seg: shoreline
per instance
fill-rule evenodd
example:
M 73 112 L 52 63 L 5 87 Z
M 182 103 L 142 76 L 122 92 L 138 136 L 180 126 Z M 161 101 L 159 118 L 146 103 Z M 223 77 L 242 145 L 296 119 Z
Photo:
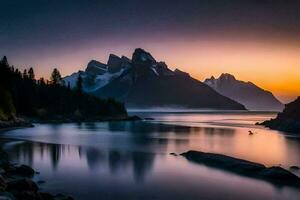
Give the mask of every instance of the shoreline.
M 3 132 L 16 129 L 27 128 L 32 128 L 34 127 L 34 123 L 43 124 L 50 124 L 69 123 L 73 123 L 100 122 L 104 122 L 123 121 L 137 121 L 144 120 L 138 116 L 134 115 L 132 116 L 112 117 L 93 119 L 76 120 L 68 118 L 56 119 L 46 119 L 48 120 L 35 119 L 17 118 L 16 120 L 4 121 L 0 121 L 0 133 Z
M 0 148 L 0 199 L 13 200 L 35 199 L 36 200 L 73 200 L 73 198 L 62 194 L 56 194 L 54 195 L 47 192 L 41 191 L 40 190 L 39 184 L 41 184 L 40 181 L 33 181 L 33 177 L 40 173 L 33 169 L 29 166 L 25 165 L 13 164 L 10 162 L 8 154 Z

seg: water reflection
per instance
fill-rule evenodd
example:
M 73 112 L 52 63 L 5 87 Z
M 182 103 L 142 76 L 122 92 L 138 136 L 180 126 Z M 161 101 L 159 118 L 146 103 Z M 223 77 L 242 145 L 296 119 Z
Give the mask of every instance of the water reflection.
M 80 163 L 86 163 L 90 171 L 99 170 L 100 168 L 108 166 L 111 175 L 117 175 L 118 173 L 122 173 L 124 169 L 130 168 L 132 172 L 134 180 L 138 182 L 142 182 L 146 176 L 151 170 L 153 163 L 155 159 L 155 154 L 151 153 L 139 152 L 127 152 L 115 150 L 104 151 L 93 147 L 86 147 L 69 145 L 55 144 L 36 143 L 30 142 L 26 142 L 22 143 L 16 144 L 9 149 L 9 153 L 12 158 L 16 161 L 20 163 L 25 163 L 33 166 L 35 162 L 39 162 L 41 160 L 49 166 L 51 166 L 54 171 L 59 168 L 60 162 L 73 162 L 74 165 Z M 72 157 L 72 161 L 68 161 L 70 157 Z
M 281 164 L 286 168 L 292 165 L 300 165 L 300 139 L 290 139 L 279 133 L 258 127 L 248 126 L 252 119 L 261 119 L 261 116 L 235 115 L 226 115 L 176 114 L 168 115 L 154 116 L 159 119 L 155 121 L 91 123 L 49 124 L 38 125 L 34 128 L 13 130 L 0 135 L 1 139 L 6 138 L 7 145 L 4 146 L 15 162 L 27 164 L 41 172 L 40 176 L 48 182 L 42 186 L 55 193 L 67 191 L 77 199 L 98 199 L 103 196 L 107 199 L 243 199 L 269 199 L 273 197 L 280 199 L 291 199 L 288 197 L 299 195 L 299 193 L 285 188 L 279 191 L 275 189 L 270 185 L 261 181 L 251 180 L 188 162 L 180 156 L 169 156 L 170 152 L 181 153 L 191 149 L 203 151 L 219 153 L 252 161 L 265 164 L 269 166 Z M 213 123 L 203 123 L 204 120 L 213 122 L 217 120 L 220 125 L 230 121 L 229 126 L 212 126 Z M 247 132 L 251 129 L 255 134 L 250 136 Z M 240 126 L 232 126 L 232 121 Z M 246 125 L 241 126 L 245 121 Z

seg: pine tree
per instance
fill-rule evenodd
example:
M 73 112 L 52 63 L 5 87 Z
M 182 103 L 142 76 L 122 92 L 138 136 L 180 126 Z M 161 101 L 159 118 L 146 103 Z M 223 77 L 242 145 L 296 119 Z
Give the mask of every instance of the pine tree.
M 60 73 L 58 69 L 56 68 L 55 67 L 51 75 L 50 79 L 53 85 L 55 85 L 59 84 L 62 80 L 61 74 Z
M 31 67 L 28 72 L 28 76 L 30 80 L 34 81 L 35 80 L 35 76 L 33 68 Z
M 13 119 L 15 116 L 15 108 L 13 104 L 12 95 L 11 97 L 12 72 L 7 60 L 6 56 L 4 56 L 0 62 L 0 120 L 6 120 Z
M 44 86 L 46 85 L 44 78 L 40 78 L 38 82 L 39 85 Z
M 3 57 L 0 62 L 2 65 L 3 66 L 9 67 L 8 61 L 6 56 L 3 56 Z
M 83 82 L 81 75 L 79 75 L 77 79 L 76 86 L 76 90 L 80 93 L 82 93 L 82 80 Z
M 27 79 L 28 78 L 28 74 L 26 69 L 24 69 L 23 74 L 23 79 Z

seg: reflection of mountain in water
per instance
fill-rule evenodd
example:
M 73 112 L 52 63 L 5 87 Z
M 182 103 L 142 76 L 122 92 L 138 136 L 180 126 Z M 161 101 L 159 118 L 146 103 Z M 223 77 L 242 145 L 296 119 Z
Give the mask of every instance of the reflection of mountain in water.
M 152 153 L 136 152 L 129 152 L 113 150 L 109 151 L 100 151 L 99 149 L 92 147 L 83 147 L 67 145 L 55 144 L 34 143 L 30 142 L 25 142 L 18 144 L 14 145 L 9 151 L 12 158 L 18 162 L 33 165 L 35 159 L 39 159 L 45 162 L 49 162 L 48 166 L 52 166 L 52 170 L 56 170 L 60 163 L 69 158 L 72 157 L 71 161 L 65 161 L 68 162 L 72 162 L 73 161 L 75 165 L 78 160 L 82 160 L 86 162 L 90 170 L 97 170 L 102 167 L 109 166 L 109 172 L 113 175 L 118 175 L 119 173 L 123 173 L 123 170 L 130 169 L 132 170 L 135 181 L 143 181 L 146 175 L 151 171 L 155 156 L 156 155 Z
M 235 132 L 235 130 L 234 129 L 216 128 L 208 127 L 203 128 L 204 131 L 203 131 L 205 135 L 212 135 L 210 136 L 217 135 L 226 135 L 226 137 L 233 137 Z
M 51 140 L 63 142 L 66 134 L 69 136 L 70 130 L 74 131 L 79 130 L 84 134 L 86 130 L 96 132 L 92 135 L 76 134 L 72 135 L 71 139 L 75 141 L 84 141 L 78 145 L 51 144 L 35 142 L 11 143 L 9 151 L 12 156 L 17 162 L 32 165 L 36 162 L 44 162 L 46 167 L 51 166 L 51 170 L 56 170 L 61 166 L 72 165 L 86 169 L 86 165 L 90 171 L 108 170 L 110 175 L 118 176 L 127 173 L 131 173 L 135 181 L 139 182 L 143 181 L 145 177 L 152 169 L 155 158 L 155 153 L 161 153 L 168 154 L 173 151 L 181 152 L 188 149 L 193 138 L 203 138 L 206 144 L 214 146 L 216 141 L 210 139 L 214 137 L 233 137 L 235 132 L 234 129 L 229 129 L 206 127 L 194 127 L 178 125 L 156 123 L 144 121 L 136 122 L 121 122 L 99 123 L 83 123 L 77 124 L 75 130 L 69 129 L 65 132 L 62 126 L 50 126 L 51 132 L 49 137 Z
M 167 133 L 171 132 L 179 134 L 180 133 L 185 134 L 189 134 L 193 132 L 197 132 L 202 128 L 196 127 L 185 126 L 179 125 L 164 124 L 158 123 L 153 123 L 142 121 L 139 121 L 135 122 L 110 122 L 109 125 L 109 130 L 112 131 L 126 131 L 132 133 L 138 133 L 143 134 L 154 133 L 158 132 L 159 133 Z

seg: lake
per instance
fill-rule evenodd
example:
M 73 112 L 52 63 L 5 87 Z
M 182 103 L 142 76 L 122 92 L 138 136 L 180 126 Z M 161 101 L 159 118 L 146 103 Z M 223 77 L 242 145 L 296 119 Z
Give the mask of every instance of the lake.
M 264 181 L 241 176 L 221 170 L 190 162 L 183 157 L 169 155 L 173 152 L 179 154 L 189 150 L 195 150 L 218 153 L 264 164 L 268 166 L 280 166 L 288 170 L 291 165 L 300 166 L 300 138 L 254 125 L 256 123 L 275 117 L 275 113 L 251 112 L 183 112 L 156 112 L 132 113 L 149 119 L 144 121 L 126 122 L 82 123 L 56 124 L 35 124 L 35 128 L 18 129 L 1 133 L 1 142 L 3 147 L 10 155 L 14 162 L 28 164 L 41 173 L 36 175 L 33 179 L 47 181 L 40 185 L 42 190 L 54 193 L 63 193 L 80 200 L 119 199 L 170 199 L 174 200 L 179 199 L 189 200 L 198 199 L 214 199 L 221 200 L 234 199 L 253 200 L 264 199 L 287 200 L 300 199 L 300 190 L 289 187 L 279 187 Z M 296 175 L 300 176 L 300 172 L 292 171 Z M 249 135 L 250 130 L 255 134 Z

